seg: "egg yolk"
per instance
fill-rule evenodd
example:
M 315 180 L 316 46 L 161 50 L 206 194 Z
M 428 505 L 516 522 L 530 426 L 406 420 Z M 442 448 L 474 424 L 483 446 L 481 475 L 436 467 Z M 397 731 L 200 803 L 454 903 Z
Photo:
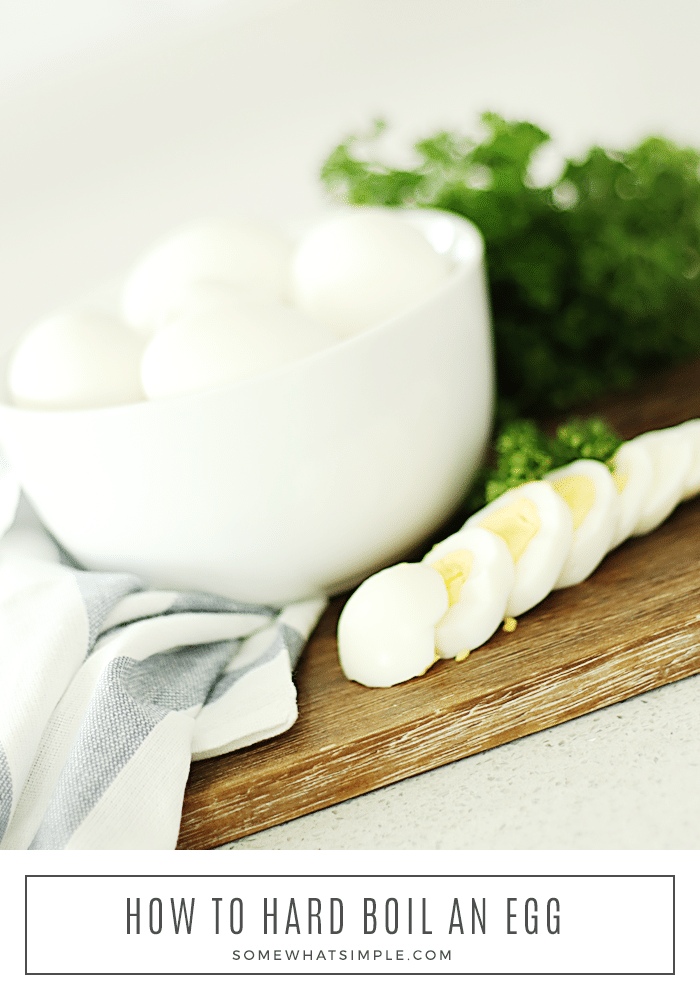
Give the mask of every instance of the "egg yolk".
M 440 573 L 446 585 L 449 604 L 451 606 L 458 602 L 461 590 L 471 571 L 473 563 L 473 554 L 464 548 L 448 554 L 432 563 L 432 567 Z
M 624 489 L 629 477 L 629 464 L 624 472 L 619 471 L 617 463 L 612 473 L 613 481 L 618 493 L 621 494 Z
M 595 498 L 595 488 L 592 480 L 586 476 L 573 475 L 550 482 L 553 487 L 565 501 L 571 510 L 573 517 L 574 531 L 581 525 L 593 505 Z
M 526 497 L 519 497 L 511 503 L 491 512 L 480 522 L 480 526 L 485 528 L 500 536 L 506 543 L 516 564 L 530 542 L 536 535 L 540 529 L 541 523 L 536 505 Z

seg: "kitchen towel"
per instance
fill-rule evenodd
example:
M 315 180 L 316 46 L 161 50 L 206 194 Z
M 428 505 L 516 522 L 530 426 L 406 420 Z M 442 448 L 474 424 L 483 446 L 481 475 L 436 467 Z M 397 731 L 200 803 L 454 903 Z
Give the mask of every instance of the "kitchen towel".
M 16 478 L 0 456 L 0 843 L 0 849 L 175 849 L 190 760 L 218 755 L 272 737 L 288 729 L 298 716 L 292 671 L 326 603 L 319 599 L 276 608 L 233 601 L 214 594 L 151 590 L 138 577 L 124 573 L 89 572 L 76 567 L 48 535 L 20 494 Z

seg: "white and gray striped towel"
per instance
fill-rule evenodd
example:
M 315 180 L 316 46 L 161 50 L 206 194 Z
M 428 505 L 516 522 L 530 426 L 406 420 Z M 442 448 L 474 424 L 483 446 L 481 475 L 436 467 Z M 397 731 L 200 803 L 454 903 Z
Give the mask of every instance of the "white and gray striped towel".
M 289 728 L 298 716 L 292 670 L 325 605 L 321 599 L 277 608 L 239 603 L 212 594 L 152 591 L 130 574 L 86 572 L 70 565 L 22 499 L 14 476 L 0 456 L 0 849 L 173 849 L 177 840 L 183 797 L 191 759 L 215 756 L 279 734 Z

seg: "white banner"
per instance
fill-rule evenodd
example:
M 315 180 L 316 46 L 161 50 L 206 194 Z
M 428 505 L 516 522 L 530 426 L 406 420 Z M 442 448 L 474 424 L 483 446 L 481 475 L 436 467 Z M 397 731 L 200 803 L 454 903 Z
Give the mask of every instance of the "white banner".
M 26 975 L 88 974 L 351 975 L 673 975 L 675 964 L 675 878 L 664 872 L 664 855 L 659 855 L 659 873 L 614 875 L 570 874 L 564 869 L 544 874 L 470 874 L 468 853 L 461 872 L 453 874 L 382 875 L 367 873 L 308 875 L 263 874 L 149 875 L 26 875 Z

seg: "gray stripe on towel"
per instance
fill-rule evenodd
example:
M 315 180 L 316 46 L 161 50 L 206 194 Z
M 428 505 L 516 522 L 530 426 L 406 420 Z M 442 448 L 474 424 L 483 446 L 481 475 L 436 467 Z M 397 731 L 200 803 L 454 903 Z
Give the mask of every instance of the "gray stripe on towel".
M 139 578 L 131 574 L 121 573 L 103 573 L 74 569 L 73 571 L 79 591 L 85 605 L 89 629 L 88 648 L 87 653 L 91 651 L 102 626 L 108 615 L 123 597 L 130 593 L 142 590 L 144 585 Z
M 183 710 L 203 702 L 237 649 L 236 639 L 221 642 L 183 647 L 149 657 L 141 662 L 125 655 L 109 661 L 98 682 L 92 701 L 60 775 L 44 817 L 30 848 L 34 850 L 54 850 L 63 848 L 152 730 L 171 711 Z
M 0 744 L 0 841 L 2 840 L 8 825 L 11 813 L 12 805 L 13 786 L 11 773 L 8 760 L 2 744 Z
M 290 669 L 293 671 L 304 647 L 306 641 L 297 630 L 285 623 L 281 623 L 278 627 L 276 634 L 265 652 L 254 660 L 237 669 L 233 669 L 222 675 L 216 682 L 209 694 L 207 702 L 210 703 L 222 697 L 243 677 L 249 673 L 274 659 L 282 649 L 286 648 L 290 658 Z
M 189 591 L 179 593 L 171 605 L 163 614 L 173 614 L 187 612 L 216 612 L 258 614 L 270 618 L 275 617 L 279 612 L 267 605 L 242 602 L 226 598 L 222 596 L 205 592 Z

